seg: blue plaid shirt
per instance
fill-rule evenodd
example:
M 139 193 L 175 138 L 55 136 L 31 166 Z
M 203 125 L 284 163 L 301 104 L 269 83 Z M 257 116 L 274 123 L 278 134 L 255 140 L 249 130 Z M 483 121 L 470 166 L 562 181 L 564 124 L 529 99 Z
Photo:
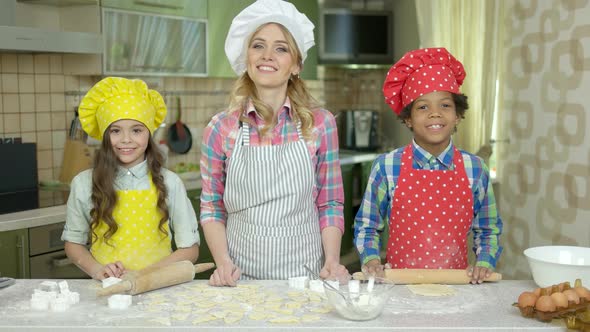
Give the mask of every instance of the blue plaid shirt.
M 389 220 L 397 181 L 400 173 L 400 165 L 404 147 L 382 154 L 374 161 L 366 190 L 361 205 L 354 222 L 354 240 L 361 259 L 361 263 L 365 264 L 372 259 L 380 259 L 380 236 Z M 495 198 L 489 176 L 489 170 L 481 158 L 467 152 L 460 150 L 463 157 L 466 172 L 473 193 L 474 213 L 471 230 L 474 238 L 473 249 L 477 256 L 476 265 L 494 269 L 502 250 L 498 240 L 502 230 L 502 221 L 497 211 Z M 453 146 L 452 142 L 437 158 L 413 142 L 412 147 L 414 169 L 431 170 L 453 170 Z

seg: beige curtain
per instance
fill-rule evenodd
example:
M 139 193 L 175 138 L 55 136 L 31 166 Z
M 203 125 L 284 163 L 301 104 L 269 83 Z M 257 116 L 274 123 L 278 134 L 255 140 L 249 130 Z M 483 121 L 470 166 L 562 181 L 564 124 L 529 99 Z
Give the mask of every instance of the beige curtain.
M 445 47 L 464 65 L 467 75 L 461 91 L 467 95 L 470 106 L 465 118 L 459 126 L 453 140 L 457 146 L 470 152 L 475 153 L 484 145 L 489 143 L 492 136 L 492 128 L 495 111 L 501 109 L 498 104 L 499 99 L 503 54 L 502 50 L 503 26 L 503 0 L 415 0 L 420 40 L 421 47 Z

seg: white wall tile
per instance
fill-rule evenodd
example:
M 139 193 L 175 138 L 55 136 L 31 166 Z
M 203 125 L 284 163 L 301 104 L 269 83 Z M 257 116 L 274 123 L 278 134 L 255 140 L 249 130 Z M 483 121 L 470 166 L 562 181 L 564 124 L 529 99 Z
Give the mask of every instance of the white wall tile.
M 35 86 L 34 75 L 32 74 L 18 74 L 18 92 L 21 93 L 34 93 L 35 91 Z
M 20 112 L 23 113 L 34 113 L 35 111 L 35 95 L 32 93 L 29 93 L 25 94 L 19 94 Z
M 64 75 L 50 75 L 50 92 L 53 93 L 63 93 L 65 90 L 65 82 Z
M 62 56 L 57 54 L 53 54 L 49 55 L 49 65 L 50 73 L 55 74 L 61 74 L 63 73 L 62 62 Z
M 47 131 L 51 130 L 51 116 L 50 118 L 51 113 L 45 112 L 47 113 L 36 113 L 36 117 L 37 129 L 39 131 Z
M 36 94 L 35 97 L 35 104 L 36 112 L 49 112 L 51 109 L 51 102 L 50 95 L 48 94 Z
M 52 168 L 53 166 L 53 162 L 52 151 L 50 150 L 39 150 L 41 151 L 37 151 L 37 159 L 38 167 L 39 169 L 43 169 Z
M 49 67 L 49 55 L 45 54 L 37 54 L 35 55 L 34 56 L 34 69 L 36 74 L 47 74 L 50 72 Z
M 37 134 L 37 144 L 38 150 L 50 150 L 52 147 L 52 135 L 50 131 L 38 131 Z
M 50 91 L 50 75 L 46 74 L 36 74 L 35 77 L 35 92 L 38 93 L 49 93 Z
M 20 106 L 18 94 L 4 94 L 2 99 L 3 105 L 3 112 L 4 114 L 11 113 L 19 113 L 20 111 Z
M 34 73 L 34 66 L 33 55 L 31 54 L 21 54 L 17 56 L 18 66 L 18 72 L 21 73 L 26 73 L 30 74 Z
M 19 91 L 19 86 L 18 75 L 16 74 L 3 74 L 1 75 L 2 79 L 2 92 L 5 93 L 18 93 Z
M 18 71 L 18 67 L 17 56 L 14 54 L 2 54 L 1 57 L 2 66 L 1 67 L 2 73 L 17 73 Z
M 35 114 L 29 113 L 27 114 L 21 114 L 20 119 L 20 124 L 22 133 L 23 132 L 34 132 L 36 129 L 36 119 Z
M 52 148 L 55 149 L 63 149 L 65 145 L 66 139 L 66 131 L 64 130 L 61 130 L 57 131 L 53 131 L 52 134 Z
M 66 120 L 65 112 L 51 112 L 51 129 L 54 130 L 65 130 L 66 128 Z
M 57 111 L 65 111 L 65 97 L 63 93 L 59 94 L 60 93 L 51 93 L 50 96 L 51 103 L 51 107 L 50 107 L 52 112 Z
M 12 134 L 15 133 L 20 133 L 20 114 L 4 114 L 4 133 Z

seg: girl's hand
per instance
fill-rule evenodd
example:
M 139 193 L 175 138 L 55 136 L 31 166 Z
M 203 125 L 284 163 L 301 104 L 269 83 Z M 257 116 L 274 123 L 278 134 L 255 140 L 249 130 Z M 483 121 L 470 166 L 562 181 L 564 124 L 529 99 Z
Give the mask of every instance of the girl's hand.
M 366 275 L 378 277 L 383 278 L 385 277 L 384 268 L 385 268 L 378 259 L 373 259 L 368 262 L 364 265 L 362 266 L 361 271 Z
M 100 267 L 92 276 L 92 278 L 98 280 L 102 280 L 109 277 L 113 277 L 120 278 L 126 271 L 124 267 L 122 262 L 118 261 L 113 263 L 109 263 Z
M 324 265 L 319 274 L 322 279 L 338 280 L 341 284 L 345 284 L 350 279 L 350 275 L 348 271 L 345 266 L 341 265 L 338 261 L 326 261 L 325 265 Z
M 490 277 L 493 271 L 489 269 L 484 267 L 478 266 L 472 267 L 474 266 L 469 266 L 467 269 L 467 275 L 471 278 L 470 283 L 473 284 L 479 284 L 483 283 L 484 279 Z
M 209 285 L 214 286 L 226 286 L 235 287 L 241 275 L 241 271 L 239 267 L 235 265 L 231 260 L 220 265 L 217 265 L 217 267 L 211 276 L 209 281 Z

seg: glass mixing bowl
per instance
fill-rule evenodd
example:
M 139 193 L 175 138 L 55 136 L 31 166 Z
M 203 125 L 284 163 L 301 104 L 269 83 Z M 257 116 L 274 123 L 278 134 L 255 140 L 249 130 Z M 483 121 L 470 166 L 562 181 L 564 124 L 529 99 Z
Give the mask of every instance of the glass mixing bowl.
M 327 286 L 324 286 L 325 293 L 329 302 L 334 308 L 339 315 L 346 319 L 359 321 L 364 320 L 370 320 L 379 316 L 382 312 L 393 291 L 394 283 L 389 280 L 375 277 L 373 283 L 369 280 L 351 280 L 345 285 L 339 285 L 339 293 Z

